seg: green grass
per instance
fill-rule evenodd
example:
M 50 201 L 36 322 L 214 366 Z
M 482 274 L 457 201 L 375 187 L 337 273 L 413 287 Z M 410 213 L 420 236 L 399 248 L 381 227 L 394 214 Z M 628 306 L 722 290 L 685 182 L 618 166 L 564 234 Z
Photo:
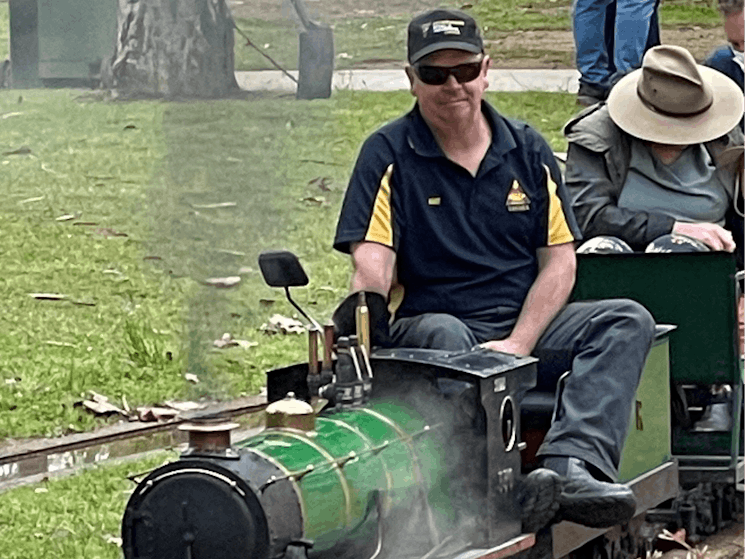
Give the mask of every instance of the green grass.
M 674 28 L 690 26 L 697 26 L 703 28 L 709 28 L 723 26 L 722 16 L 718 10 L 716 1 L 696 0 L 664 0 L 660 8 L 660 18 L 663 28 Z
M 132 102 L 94 102 L 70 90 L 0 91 L 4 131 L 0 144 L 1 189 L 0 220 L 3 311 L 0 315 L 0 437 L 52 435 L 95 427 L 97 420 L 74 404 L 91 389 L 121 404 L 123 396 L 132 407 L 178 398 L 228 398 L 260 391 L 266 370 L 305 358 L 305 340 L 299 336 L 268 336 L 259 329 L 273 314 L 296 315 L 279 291 L 265 286 L 256 270 L 260 250 L 286 247 L 299 255 L 311 279 L 310 287 L 296 290 L 295 299 L 319 320 L 326 321 L 348 288 L 349 260 L 329 248 L 345 185 L 361 141 L 374 129 L 408 109 L 413 103 L 408 92 L 384 93 L 338 92 L 329 100 L 299 102 L 289 97 L 190 103 Z M 532 93 L 490 95 L 502 113 L 529 121 L 545 134 L 556 151 L 566 149 L 560 128 L 575 109 L 572 95 Z M 243 281 L 238 288 L 222 290 L 201 285 L 206 277 L 236 275 L 243 266 Z M 258 345 L 215 351 L 211 343 L 225 332 Z M 55 293 L 67 296 L 63 301 L 37 300 L 31 293 Z M 186 372 L 196 373 L 201 382 L 195 386 L 183 380 Z M 330 189 L 323 192 L 317 185 L 321 177 Z M 25 146 L 30 153 L 6 154 Z M 235 206 L 208 208 L 227 201 Z M 72 214 L 76 219 L 57 221 Z
M 66 477 L 16 489 L 0 494 L 0 557 L 6 559 L 51 558 L 106 559 L 119 559 L 122 555 L 117 540 L 121 534 L 121 521 L 126 502 L 135 486 L 126 476 L 150 470 L 175 457 L 173 452 L 163 452 L 139 461 L 125 464 L 96 467 L 72 477 Z
M 401 63 L 405 58 L 405 33 L 408 17 L 369 17 L 332 21 L 336 58 L 334 67 L 340 71 L 373 62 Z M 482 26 L 486 39 L 493 39 L 504 33 L 519 30 L 571 30 L 571 0 L 480 0 L 471 10 Z M 298 34 L 293 22 L 284 22 L 238 19 L 236 24 L 251 39 L 252 43 L 286 69 L 298 69 Z M 714 0 L 665 0 L 660 7 L 660 20 L 663 28 L 697 27 L 708 28 L 722 26 L 722 21 Z M 276 69 L 273 65 L 253 48 L 245 46 L 245 40 L 236 33 L 235 62 L 236 70 Z M 572 63 L 570 54 L 554 57 L 562 64 Z

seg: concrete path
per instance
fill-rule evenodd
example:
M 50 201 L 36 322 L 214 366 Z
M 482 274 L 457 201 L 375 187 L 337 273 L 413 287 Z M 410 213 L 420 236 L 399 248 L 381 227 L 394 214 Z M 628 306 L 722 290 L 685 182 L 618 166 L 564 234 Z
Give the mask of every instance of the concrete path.
M 488 74 L 490 91 L 544 91 L 577 93 L 579 73 L 575 70 L 559 70 L 491 69 Z M 376 91 L 408 90 L 408 81 L 402 68 L 390 70 L 347 70 L 334 72 L 332 85 L 333 89 L 344 89 Z M 297 84 L 280 71 L 262 71 L 248 72 L 236 72 L 236 78 L 240 87 L 248 91 L 265 91 L 295 93 Z M 297 78 L 297 70 L 289 73 Z

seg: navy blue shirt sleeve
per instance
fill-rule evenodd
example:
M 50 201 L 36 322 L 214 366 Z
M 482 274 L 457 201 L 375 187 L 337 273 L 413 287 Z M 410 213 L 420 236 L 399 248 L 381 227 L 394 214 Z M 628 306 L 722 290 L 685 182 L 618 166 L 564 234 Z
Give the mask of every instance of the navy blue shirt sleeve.
M 366 140 L 362 147 L 345 194 L 334 242 L 334 249 L 347 253 L 351 252 L 351 244 L 359 242 L 377 242 L 397 251 L 400 235 L 401 216 L 397 206 L 395 155 L 391 146 L 383 134 L 377 132 Z

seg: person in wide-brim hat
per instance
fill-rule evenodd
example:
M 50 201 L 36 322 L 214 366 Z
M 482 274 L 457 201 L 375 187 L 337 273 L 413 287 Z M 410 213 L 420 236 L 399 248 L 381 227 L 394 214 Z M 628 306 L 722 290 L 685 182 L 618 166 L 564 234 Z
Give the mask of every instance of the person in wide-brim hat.
M 628 74 L 613 87 L 607 101 L 610 117 L 621 129 L 635 137 L 652 142 L 673 145 L 687 145 L 706 142 L 723 136 L 739 123 L 743 113 L 743 93 L 730 78 L 716 70 L 697 64 L 691 54 L 682 47 L 666 45 L 648 50 L 644 58 L 642 67 Z
M 734 251 L 742 268 L 743 223 L 741 182 L 743 134 L 739 124 L 745 109 L 743 93 L 731 79 L 715 70 L 697 64 L 692 55 L 682 47 L 663 45 L 649 49 L 640 68 L 626 75 L 613 87 L 606 101 L 585 110 L 567 124 L 564 131 L 569 143 L 567 156 L 566 181 L 575 215 L 585 238 L 612 237 L 625 243 L 634 251 L 659 252 L 701 250 Z M 594 241 L 596 246 L 613 244 Z

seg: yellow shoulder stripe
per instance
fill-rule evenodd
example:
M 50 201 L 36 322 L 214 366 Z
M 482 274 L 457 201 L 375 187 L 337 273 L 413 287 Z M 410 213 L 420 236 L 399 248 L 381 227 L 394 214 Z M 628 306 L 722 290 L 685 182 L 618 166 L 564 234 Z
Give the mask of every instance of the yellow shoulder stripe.
M 544 165 L 547 176 L 547 183 L 549 194 L 549 223 L 547 245 L 549 246 L 561 244 L 574 241 L 575 239 L 566 221 L 565 215 L 562 207 L 562 203 L 557 193 L 557 185 L 552 178 L 548 166 Z
M 393 231 L 391 205 L 391 186 L 390 182 L 393 171 L 393 164 L 389 164 L 380 182 L 374 205 L 372 216 L 364 240 L 379 243 L 389 247 L 393 247 Z

